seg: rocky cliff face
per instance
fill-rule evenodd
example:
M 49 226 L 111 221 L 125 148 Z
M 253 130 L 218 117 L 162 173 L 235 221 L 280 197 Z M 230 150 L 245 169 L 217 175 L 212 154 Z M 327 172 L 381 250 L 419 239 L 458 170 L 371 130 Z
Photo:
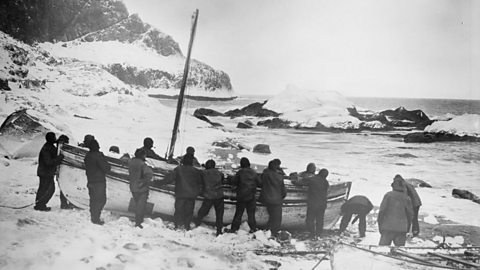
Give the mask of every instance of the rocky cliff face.
M 51 41 L 66 41 L 75 39 L 92 32 L 107 28 L 129 17 L 128 12 L 125 6 L 122 2 L 111 0 L 94 1 L 90 0 L 78 0 L 74 1 L 66 0 L 14 0 L 0 2 L 0 29 L 13 37 L 18 39 L 27 43 Z
M 180 89 L 183 73 L 181 72 L 171 73 L 156 69 L 136 68 L 138 67 L 116 63 L 111 65 L 106 66 L 105 69 L 118 78 L 127 84 L 141 86 L 147 88 Z M 192 61 L 190 73 L 187 82 L 187 86 L 191 86 L 202 89 L 207 92 L 214 92 L 218 89 L 232 89 L 229 76 L 225 72 L 216 70 L 206 64 L 196 61 Z
M 137 14 L 130 15 L 123 2 L 115 0 L 14 0 L 0 2 L 0 30 L 28 44 L 50 42 L 58 44 L 75 40 L 75 43 L 90 42 L 118 41 L 122 43 L 130 44 L 154 51 L 159 55 L 166 57 L 177 57 L 179 62 L 183 62 L 185 58 L 178 43 L 170 36 L 143 22 Z M 103 64 L 103 68 L 127 84 L 148 88 L 179 89 L 183 72 L 182 67 L 174 71 L 155 68 L 138 67 L 124 63 L 110 63 Z M 225 72 L 217 70 L 204 63 L 197 61 L 192 61 L 187 86 L 192 86 L 203 91 L 211 93 L 217 91 L 232 92 L 232 87 L 229 76 Z
M 165 56 L 178 55 L 183 56 L 183 55 L 177 42 L 171 37 L 165 34 L 145 23 L 135 14 L 133 14 L 105 28 L 90 32 L 80 37 L 81 41 L 91 42 L 98 41 L 108 41 L 117 40 L 121 42 L 142 44 L 149 48 L 154 49 L 159 54 Z

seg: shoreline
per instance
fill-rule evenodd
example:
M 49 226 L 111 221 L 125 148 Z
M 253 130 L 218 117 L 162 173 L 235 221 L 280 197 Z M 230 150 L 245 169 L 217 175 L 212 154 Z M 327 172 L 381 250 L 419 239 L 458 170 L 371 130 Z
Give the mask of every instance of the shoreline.
M 234 100 L 238 98 L 238 96 L 220 98 L 218 97 L 199 96 L 187 95 L 184 95 L 184 98 L 198 101 L 230 101 Z M 148 96 L 154 98 L 167 99 L 174 100 L 178 100 L 179 95 L 174 95 L 156 94 L 148 94 Z
M 217 269 L 236 268 L 253 269 L 267 269 L 265 260 L 278 262 L 278 269 L 297 269 L 298 265 L 306 265 L 305 269 L 310 269 L 319 259 L 314 256 L 265 256 L 252 254 L 252 250 L 283 248 L 278 242 L 270 240 L 265 232 L 261 231 L 254 235 L 248 233 L 248 227 L 245 222 L 237 234 L 225 234 L 218 238 L 214 237 L 215 229 L 208 225 L 202 225 L 189 232 L 175 231 L 172 223 L 158 218 L 145 220 L 146 227 L 142 230 L 135 229 L 130 218 L 106 210 L 101 213 L 106 222 L 104 227 L 90 224 L 88 209 L 61 210 L 59 206 L 59 186 L 49 204 L 52 208 L 52 212 L 41 212 L 33 210 L 33 206 L 22 209 L 10 209 L 0 208 L 0 227 L 5 233 L 5 240 L 0 245 L 0 253 L 4 254 L 0 262 L 7 269 L 34 269 L 29 264 L 36 268 L 44 266 L 50 269 L 62 269 L 64 262 L 68 261 L 70 265 L 91 268 L 104 267 L 109 270 L 106 264 L 128 267 L 141 267 L 137 264 L 146 256 L 150 257 L 156 254 L 160 259 L 150 264 L 161 267 L 167 263 L 174 269 L 185 266 L 187 262 L 199 269 L 212 269 L 211 264 L 202 261 L 208 261 L 217 265 Z M 38 180 L 35 174 L 36 158 L 28 158 L 17 160 L 9 160 L 2 157 L 0 165 L 6 176 L 1 183 L 1 201 L 3 205 L 7 201 L 17 205 L 29 204 L 34 201 Z M 456 240 L 461 235 L 463 244 L 480 245 L 480 227 L 464 225 L 447 220 L 439 220 L 439 224 L 429 224 L 423 221 L 426 212 L 421 209 L 420 220 L 421 233 L 418 237 L 407 239 L 407 246 L 424 247 L 433 247 L 441 243 L 443 237 L 455 246 L 461 246 Z M 377 245 L 380 236 L 376 222 L 378 207 L 367 216 L 367 233 L 364 239 L 358 239 L 358 223 L 347 227 L 348 235 L 340 237 L 345 241 L 368 245 Z M 295 247 L 298 251 L 319 247 L 333 235 L 336 240 L 339 220 L 333 230 L 326 231 L 326 237 L 319 241 L 310 241 L 302 238 L 303 232 L 293 232 Z M 217 155 L 236 160 L 228 151 L 219 151 Z M 327 261 L 319 269 L 329 270 L 330 266 Z M 26 251 L 31 250 L 45 250 L 40 253 Z

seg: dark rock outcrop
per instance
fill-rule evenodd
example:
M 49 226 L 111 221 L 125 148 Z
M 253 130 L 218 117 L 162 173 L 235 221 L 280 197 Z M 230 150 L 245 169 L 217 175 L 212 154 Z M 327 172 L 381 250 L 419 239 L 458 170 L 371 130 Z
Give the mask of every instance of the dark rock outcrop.
M 10 91 L 11 89 L 8 84 L 8 80 L 5 80 L 0 78 L 0 90 L 5 91 Z
M 473 142 L 480 142 L 480 137 L 469 136 L 467 135 L 462 136 L 454 134 L 443 132 L 434 133 L 432 132 L 413 132 L 415 133 L 410 133 L 404 136 L 404 143 L 426 143 L 439 142 L 452 141 Z
M 246 106 L 240 109 L 231 110 L 226 112 L 225 115 L 226 115 L 232 118 L 243 116 L 265 117 L 278 117 L 280 114 L 270 110 L 266 109 L 263 108 L 263 105 L 268 101 L 266 101 L 262 103 L 257 102 Z
M 214 127 L 223 127 L 223 125 L 219 123 L 215 122 L 213 122 L 205 116 L 203 115 L 193 115 L 197 118 L 208 123 Z
M 271 153 L 269 145 L 265 144 L 258 144 L 256 145 L 255 145 L 252 151 L 255 153 L 271 154 L 269 153 Z
M 196 60 L 192 60 L 191 63 L 189 76 L 187 80 L 187 85 L 199 87 L 204 89 L 208 92 L 213 92 L 219 89 L 223 89 L 228 91 L 232 91 L 232 87 L 229 75 L 222 71 L 213 69 L 212 67 Z M 178 81 L 175 86 L 175 88 L 180 88 L 181 84 L 181 81 Z
M 194 111 L 194 116 L 200 115 L 209 116 L 214 116 L 212 117 L 221 116 L 226 116 L 222 113 L 211 109 L 205 108 L 199 108 Z
M 140 86 L 148 88 L 179 89 L 181 86 L 183 74 L 179 73 L 175 74 L 160 70 L 152 69 L 140 69 L 136 67 L 117 63 L 105 67 L 106 70 L 127 84 Z M 190 74 L 187 80 L 187 86 L 201 88 L 208 92 L 214 92 L 220 89 L 231 91 L 232 87 L 229 76 L 225 72 L 213 69 L 213 68 L 203 63 L 196 61 L 196 64 L 191 66 Z
M 389 122 L 386 117 L 386 116 L 380 113 L 376 112 L 374 112 L 370 114 L 363 114 L 359 113 L 355 107 L 351 108 L 347 108 L 347 110 L 351 116 L 355 117 L 362 121 L 368 121 L 366 122 L 373 121 L 378 121 L 385 124 Z
M 152 49 L 162 56 L 176 56 L 183 57 L 179 44 L 170 36 L 142 21 L 136 14 L 130 16 L 123 2 L 115 0 L 14 0 L 0 2 L 0 30 L 31 45 L 36 42 L 56 42 L 77 40 L 81 42 L 106 41 L 119 41 L 123 43 L 140 43 Z M 180 89 L 183 73 L 180 71 L 171 73 L 161 70 L 145 69 L 119 64 L 114 64 L 103 68 L 127 84 L 149 88 Z M 191 59 L 190 74 L 186 84 L 210 92 L 214 92 L 218 90 L 233 91 L 229 76 L 225 72 L 217 70 L 204 63 Z M 67 42 L 61 45 L 67 47 Z
M 132 43 L 138 41 L 153 49 L 162 56 L 178 55 L 182 56 L 182 53 L 178 43 L 170 36 L 165 34 L 145 23 L 135 14 L 132 15 L 109 27 L 87 34 L 80 39 L 87 42 L 96 41 L 102 41 L 117 40 L 123 42 Z
M 353 108 L 347 108 L 350 115 L 357 118 L 362 121 L 368 122 L 373 121 L 378 121 L 383 124 L 387 125 L 387 129 L 392 129 L 396 127 L 407 127 L 420 129 L 424 130 L 423 129 L 435 121 L 429 119 L 429 118 L 423 111 L 419 110 L 415 110 L 411 111 L 407 110 L 403 107 L 400 107 L 394 110 L 387 110 L 380 112 L 363 113 L 358 112 L 354 106 Z
M 4 47 L 7 52 L 8 52 L 11 59 L 13 63 L 19 66 L 22 66 L 28 64 L 31 60 L 28 51 L 16 45 L 12 44 L 5 44 Z
M 275 118 L 257 122 L 257 125 L 260 126 L 264 126 L 270 128 L 291 128 L 290 123 L 291 125 L 291 122 L 283 120 L 277 117 L 275 117 Z
M 216 114 L 222 114 L 213 110 L 200 108 L 194 111 L 194 117 L 195 117 L 210 124 L 215 127 L 222 127 L 223 125 L 219 123 L 213 122 L 206 117 L 206 115 L 216 116 Z
M 471 192 L 467 190 L 455 189 L 453 189 L 452 192 L 452 196 L 456 197 L 454 198 L 459 198 L 471 200 L 476 203 L 479 203 L 480 205 L 480 198 Z
M 49 42 L 73 40 L 89 33 L 104 29 L 128 18 L 128 12 L 123 2 L 112 0 L 93 1 L 89 0 L 79 0 L 75 1 L 67 0 L 31 0 L 27 1 L 17 0 L 0 2 L 0 30 L 18 39 L 30 44 L 37 42 Z
M 427 126 L 435 121 L 429 119 L 429 118 L 423 111 L 419 110 L 414 110 L 410 111 L 405 109 L 404 107 L 400 107 L 394 110 L 387 110 L 380 112 L 380 114 L 386 116 L 390 124 L 396 127 L 414 127 L 423 130 Z
M 152 69 L 139 69 L 136 67 L 117 63 L 104 67 L 108 72 L 115 76 L 126 84 L 135 85 L 141 86 L 146 88 L 153 87 L 163 88 L 168 89 L 174 87 L 180 79 L 182 78 L 164 71 Z
M 9 115 L 5 120 L 0 127 L 0 134 L 5 135 L 13 136 L 19 139 L 21 138 L 26 139 L 31 139 L 41 133 L 49 132 L 40 122 L 37 118 L 28 114 L 26 108 L 15 112 Z
M 240 122 L 237 124 L 237 128 L 244 129 L 248 129 L 252 128 L 252 126 L 244 122 Z

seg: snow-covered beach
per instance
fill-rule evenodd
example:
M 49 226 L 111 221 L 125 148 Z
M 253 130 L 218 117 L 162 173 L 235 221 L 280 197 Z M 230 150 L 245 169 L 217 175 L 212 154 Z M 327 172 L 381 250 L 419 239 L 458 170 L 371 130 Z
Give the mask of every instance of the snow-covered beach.
M 478 150 L 475 143 L 453 143 L 429 145 L 405 144 L 398 139 L 370 133 L 363 134 L 345 134 L 257 128 L 253 130 L 239 130 L 227 119 L 212 118 L 224 122 L 225 128 L 214 128 L 191 116 L 195 108 L 190 107 L 182 120 L 181 136 L 176 153 L 181 154 L 187 145 L 195 145 L 200 160 L 211 158 L 218 159 L 211 143 L 216 140 L 233 139 L 251 147 L 257 143 L 271 144 L 272 154 L 262 155 L 246 150 L 231 153 L 227 158 L 233 160 L 245 156 L 261 164 L 278 157 L 288 172 L 302 170 L 310 160 L 331 171 L 330 181 L 353 181 L 351 196 L 358 194 L 367 195 L 377 207 L 384 193 L 388 191 L 394 174 L 399 173 L 408 178 L 418 178 L 430 183 L 434 188 L 417 188 L 423 202 L 420 212 L 421 236 L 408 241 L 407 246 L 433 246 L 445 240 L 453 245 L 476 244 L 480 222 L 475 214 L 479 206 L 471 201 L 451 197 L 451 187 L 467 188 L 478 195 Z M 60 269 L 67 266 L 73 268 L 136 269 L 140 267 L 170 269 L 194 268 L 205 269 L 266 269 L 272 267 L 272 261 L 279 262 L 279 269 L 310 269 L 320 260 L 318 256 L 291 256 L 255 255 L 254 250 L 278 248 L 279 243 L 268 239 L 268 233 L 261 231 L 254 235 L 247 233 L 247 225 L 237 234 L 224 234 L 216 239 L 213 227 L 202 226 L 189 232 L 178 232 L 172 229 L 172 224 L 161 219 L 147 220 L 145 230 L 136 229 L 128 218 L 104 210 L 105 226 L 97 226 L 90 223 L 88 210 L 59 210 L 58 188 L 50 203 L 54 210 L 47 213 L 34 211 L 32 207 L 17 209 L 1 208 L 2 246 L 1 266 L 5 269 Z M 66 93 L 64 97 L 35 92 L 28 89 L 15 89 L 23 101 L 34 104 L 29 111 L 42 113 L 41 117 L 50 116 L 51 125 L 59 133 L 69 132 L 73 144 L 81 141 L 86 133 L 93 133 L 101 144 L 101 150 L 105 152 L 110 145 L 118 145 L 122 152 L 130 152 L 140 146 L 143 136 L 154 137 L 157 152 L 169 142 L 174 108 L 167 106 L 141 93 L 126 95 L 111 93 L 103 96 L 76 97 Z M 24 147 L 30 142 L 2 138 L 2 156 L 16 154 L 18 159 L 2 159 L 2 205 L 19 206 L 31 204 L 34 200 L 38 181 L 36 175 L 36 157 L 42 142 L 35 147 Z M 375 212 L 369 218 L 367 237 L 359 243 L 366 245 L 377 245 L 379 236 L 375 220 Z M 466 229 L 438 230 L 441 223 L 475 226 Z M 2 117 L 20 106 L 15 102 L 5 102 Z M 296 239 L 292 239 L 297 250 L 305 250 L 309 243 Z M 338 111 L 340 101 L 319 100 Z M 59 99 L 64 108 L 64 114 L 57 114 Z M 329 269 L 329 262 L 322 262 L 317 269 Z M 457 125 L 456 129 L 471 129 L 471 125 Z M 297 91 L 296 103 L 300 110 L 302 103 Z M 354 236 L 357 228 L 352 226 L 348 228 Z M 9 99 L 10 95 L 4 92 L 2 100 Z M 74 117 L 75 113 L 92 119 Z M 445 121 L 445 127 L 450 129 L 451 123 Z M 283 99 L 288 100 L 289 96 L 278 96 Z M 331 112 L 323 109 L 323 115 Z M 344 241 L 353 241 L 350 236 Z M 312 100 L 308 95 L 304 100 Z

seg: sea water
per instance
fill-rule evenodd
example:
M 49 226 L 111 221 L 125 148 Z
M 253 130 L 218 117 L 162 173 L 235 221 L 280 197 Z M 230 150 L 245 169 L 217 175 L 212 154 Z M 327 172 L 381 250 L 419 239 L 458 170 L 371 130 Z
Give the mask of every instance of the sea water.
M 406 132 L 393 131 L 383 132 L 336 133 L 278 129 L 255 128 L 246 130 L 237 129 L 227 135 L 251 146 L 261 143 L 269 145 L 272 153 L 265 158 L 279 158 L 282 162 L 282 167 L 291 172 L 304 170 L 308 162 L 314 162 L 318 168 L 327 168 L 330 172 L 329 181 L 353 181 L 352 194 L 372 194 L 374 202 L 379 203 L 383 194 L 388 191 L 393 178 L 396 174 L 400 174 L 405 178 L 415 178 L 425 181 L 439 191 L 441 197 L 451 196 L 452 188 L 466 189 L 480 196 L 480 143 L 460 142 L 415 143 L 411 144 L 404 143 L 401 137 L 392 135 Z M 480 114 L 480 101 L 464 100 L 379 98 L 348 98 L 356 107 L 378 111 L 397 108 L 402 106 L 409 110 L 421 109 L 431 118 L 466 114 Z M 243 96 L 235 100 L 226 102 L 186 101 L 185 105 L 191 114 L 195 108 L 210 108 L 221 112 L 245 106 L 254 102 L 262 102 L 270 98 L 265 96 Z M 176 106 L 174 101 L 161 101 L 169 106 Z

